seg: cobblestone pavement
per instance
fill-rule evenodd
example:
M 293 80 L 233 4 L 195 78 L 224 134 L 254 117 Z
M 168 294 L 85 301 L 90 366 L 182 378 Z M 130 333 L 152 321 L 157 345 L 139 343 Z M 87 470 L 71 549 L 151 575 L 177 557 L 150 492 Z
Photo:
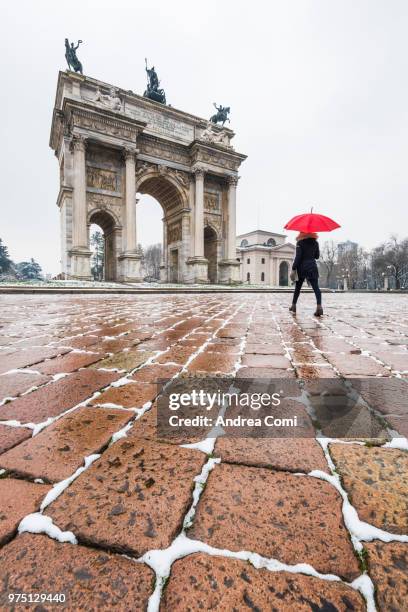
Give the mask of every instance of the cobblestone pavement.
M 283 378 L 293 381 L 294 395 L 315 433 L 329 424 L 309 411 L 319 378 L 341 386 L 343 377 L 408 384 L 408 298 L 403 295 L 325 295 L 325 315 L 320 321 L 313 318 L 312 296 L 302 295 L 295 319 L 288 313 L 288 294 L 215 294 L 178 296 L 13 296 L 0 298 L 0 609 L 15 607 L 8 599 L 9 593 L 65 593 L 67 609 L 172 610 L 367 610 L 403 611 L 408 602 L 408 445 L 408 406 L 404 398 L 392 395 L 386 401 L 372 385 L 362 385 L 359 414 L 369 414 L 376 421 L 375 438 L 368 441 L 315 437 L 300 439 L 217 438 L 197 445 L 170 444 L 156 435 L 157 379 L 193 375 L 222 375 L 240 378 Z M 51 609 L 54 604 L 45 602 L 39 609 Z M 15 605 L 33 610 L 35 604 Z

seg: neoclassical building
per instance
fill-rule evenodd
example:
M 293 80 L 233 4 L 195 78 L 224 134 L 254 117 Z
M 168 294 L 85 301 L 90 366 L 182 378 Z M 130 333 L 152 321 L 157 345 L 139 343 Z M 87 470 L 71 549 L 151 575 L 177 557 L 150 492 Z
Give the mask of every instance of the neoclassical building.
M 241 281 L 248 284 L 262 284 L 274 286 L 289 286 L 289 274 L 294 257 L 296 248 L 293 244 L 286 242 L 286 235 L 258 230 L 257 230 L 237 236 L 236 251 L 236 255 L 241 265 Z
M 137 233 L 144 231 L 137 224 L 136 193 L 149 194 L 159 202 L 163 210 L 163 257 L 160 276 L 164 282 L 203 283 L 232 283 L 240 281 L 240 267 L 236 257 L 236 195 L 239 167 L 246 156 L 235 151 L 230 143 L 234 135 L 232 130 L 89 77 L 67 71 L 59 73 L 50 140 L 50 144 L 59 162 L 60 186 L 57 202 L 60 211 L 61 251 L 61 266 L 64 277 L 87 280 L 91 278 L 90 265 L 89 226 L 94 223 L 100 226 L 105 236 L 105 279 L 137 283 L 141 278 L 140 254 L 137 250 Z

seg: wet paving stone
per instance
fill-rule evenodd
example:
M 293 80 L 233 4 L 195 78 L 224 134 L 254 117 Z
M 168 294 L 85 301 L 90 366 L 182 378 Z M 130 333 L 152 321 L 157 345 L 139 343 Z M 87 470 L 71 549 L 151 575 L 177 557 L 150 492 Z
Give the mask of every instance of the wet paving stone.
M 341 499 L 335 488 L 327 482 L 306 476 L 298 476 L 288 473 L 274 472 L 266 469 L 221 464 L 214 468 L 208 479 L 206 487 L 200 499 L 192 528 L 188 532 L 189 537 L 201 540 L 214 547 L 236 551 L 247 550 L 290 564 L 302 562 L 309 563 L 319 572 L 335 574 L 351 581 L 359 575 L 359 566 L 342 519 Z
M 0 607 L 4 609 L 9 608 L 8 593 L 63 593 L 67 596 L 65 604 L 52 603 L 24 605 L 17 605 L 21 609 L 34 609 L 42 611 L 61 608 L 72 610 L 147 610 L 148 599 L 154 589 L 154 572 L 143 563 L 137 563 L 122 556 L 81 546 L 59 543 L 43 535 L 34 535 L 24 533 L 0 550 L 0 564 L 2 568 L 0 579 L 2 586 L 0 597 Z
M 74 473 L 84 462 L 84 457 L 98 452 L 107 445 L 112 435 L 126 425 L 133 415 L 127 411 L 111 409 L 84 407 L 76 410 L 64 416 L 39 434 L 0 456 L 0 466 L 17 475 L 30 478 L 41 478 L 48 482 L 57 482 L 66 478 Z
M 118 373 L 86 369 L 69 375 L 55 382 L 49 384 L 27 395 L 0 407 L 0 420 L 16 419 L 22 423 L 37 423 L 45 421 L 47 418 L 56 416 L 92 396 L 94 392 L 108 385 L 120 377 Z
M 159 363 L 163 364 L 168 363 L 174 363 L 184 365 L 187 361 L 196 351 L 195 347 L 187 346 L 177 346 L 177 345 L 169 349 L 154 359 L 154 363 Z
M 11 398 L 19 396 L 21 394 L 26 392 L 32 388 L 40 386 L 47 382 L 52 378 L 49 376 L 41 375 L 34 372 L 26 372 L 22 371 L 20 372 L 16 372 L 1 374 L 0 377 L 0 402 L 7 398 Z
M 150 366 L 141 368 L 131 375 L 130 379 L 137 382 L 142 382 L 158 384 L 156 383 L 161 380 L 165 380 L 173 378 L 175 375 L 181 371 L 182 367 L 177 365 L 171 365 L 151 364 Z
M 342 376 L 354 376 L 358 377 L 367 376 L 390 376 L 390 371 L 385 368 L 374 360 L 367 356 L 348 354 L 349 355 L 335 354 L 331 354 L 327 356 L 328 361 L 337 368 Z
M 160 608 L 161 612 L 186 612 L 198 609 L 222 611 L 239 611 L 243 610 L 285 612 L 333 611 L 340 612 L 361 612 L 366 609 L 363 599 L 359 593 L 343 583 L 328 581 L 304 575 L 285 572 L 273 572 L 266 569 L 256 569 L 249 563 L 239 560 L 202 554 L 193 554 L 175 562 L 172 567 L 170 578 L 165 588 L 163 600 Z
M 0 454 L 1 454 L 14 447 L 32 436 L 32 430 L 27 428 L 16 427 L 12 427 L 5 425 L 0 425 Z
M 285 369 L 291 367 L 291 362 L 283 355 L 276 355 L 278 354 L 270 355 L 260 354 L 256 355 L 250 354 L 245 354 L 242 359 L 242 365 L 247 367 L 281 369 Z
M 99 396 L 89 403 L 92 405 L 114 404 L 126 408 L 142 408 L 145 403 L 153 401 L 159 392 L 159 388 L 158 384 L 141 382 L 130 381 L 129 383 L 118 387 L 111 387 L 105 391 Z
M 31 483 L 11 478 L 2 478 L 0 481 L 0 546 L 13 537 L 22 518 L 28 514 L 32 513 L 38 510 L 43 499 L 51 487 L 47 485 Z M 1 571 L 0 576 L 4 574 L 3 568 L 0 562 Z
M 187 370 L 192 373 L 198 373 L 221 374 L 227 375 L 232 373 L 239 359 L 237 355 L 232 355 L 216 353 L 209 353 L 208 351 L 204 351 L 194 358 L 188 366 Z
M 353 505 L 356 509 L 360 519 L 386 531 L 404 534 L 408 534 L 408 453 L 395 449 L 358 445 L 330 444 L 330 453 L 332 457 Z
M 368 561 L 369 573 L 374 583 L 376 590 L 376 598 L 380 610 L 386 612 L 399 612 L 406 609 L 408 600 L 408 544 L 395 542 L 385 543 L 378 541 L 374 541 L 364 545 L 368 553 Z
M 117 353 L 110 357 L 108 357 L 91 366 L 91 368 L 104 369 L 116 369 L 126 371 L 130 371 L 134 369 L 147 361 L 147 360 L 155 355 L 155 351 L 143 351 L 136 349 L 131 349 L 128 351 L 124 351 Z
M 319 444 L 313 439 L 245 438 L 231 438 L 224 437 L 217 439 L 213 453 L 217 457 L 221 457 L 222 461 L 250 466 L 262 467 L 293 472 L 302 472 L 307 473 L 313 470 L 320 470 L 328 472 L 327 462 Z
M 42 347 L 17 350 L 10 354 L 2 356 L 0 355 L 0 374 L 4 373 L 10 370 L 31 366 L 50 358 L 67 353 L 70 349 L 62 347 Z
M 81 542 L 102 546 L 114 551 L 128 553 L 139 556 L 148 550 L 167 547 L 180 530 L 184 516 L 192 501 L 193 479 L 200 472 L 206 456 L 201 452 L 134 438 L 126 438 L 113 445 L 87 470 L 47 509 L 47 513 L 61 529 L 72 530 Z
M 66 355 L 45 361 L 36 366 L 36 370 L 44 374 L 52 375 L 60 373 L 69 373 L 92 364 L 102 359 L 104 355 L 96 353 L 80 353 L 74 351 Z

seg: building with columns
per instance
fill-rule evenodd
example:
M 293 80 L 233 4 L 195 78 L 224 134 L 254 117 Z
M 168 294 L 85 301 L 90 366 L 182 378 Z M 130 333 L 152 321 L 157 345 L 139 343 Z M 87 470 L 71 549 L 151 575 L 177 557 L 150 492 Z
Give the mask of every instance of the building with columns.
M 236 249 L 236 256 L 240 262 L 241 266 L 241 279 L 243 283 L 261 285 L 280 286 L 284 287 L 289 285 L 289 275 L 295 254 L 296 247 L 292 244 L 286 242 L 286 235 L 260 230 L 257 230 L 237 236 Z
M 136 193 L 149 194 L 159 202 L 163 210 L 163 258 L 161 268 L 162 282 L 201 283 L 240 283 L 240 265 L 236 258 L 236 196 L 239 166 L 247 157 L 236 152 L 230 144 L 234 134 L 231 129 L 212 124 L 203 119 L 80 74 L 68 71 L 59 73 L 50 140 L 50 145 L 58 159 L 60 174 L 60 186 L 57 202 L 60 211 L 61 257 L 62 274 L 67 278 L 91 280 L 89 236 L 89 226 L 94 223 L 100 226 L 105 235 L 105 278 L 110 281 L 141 282 L 141 255 L 137 249 L 137 235 L 144 231 L 137 224 Z

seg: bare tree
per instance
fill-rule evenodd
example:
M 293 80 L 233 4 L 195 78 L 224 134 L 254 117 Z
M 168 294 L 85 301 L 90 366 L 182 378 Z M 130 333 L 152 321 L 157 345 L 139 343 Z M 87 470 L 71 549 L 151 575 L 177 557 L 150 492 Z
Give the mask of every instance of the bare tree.
M 319 261 L 326 274 L 326 278 L 325 282 L 328 288 L 330 287 L 333 281 L 333 278 L 338 257 L 337 244 L 332 240 L 330 241 L 326 241 L 323 245 L 320 253 L 320 257 Z
M 160 243 L 159 243 L 148 246 L 144 252 L 144 265 L 146 272 L 147 276 L 160 280 L 160 269 L 162 254 L 162 247 Z
M 390 240 L 385 244 L 384 253 L 384 258 L 389 276 L 395 278 L 395 285 L 396 289 L 400 289 L 400 281 L 403 269 L 408 265 L 408 237 L 399 242 L 397 235 L 391 235 Z
M 368 254 L 360 245 L 353 243 L 351 247 L 346 249 L 338 255 L 338 266 L 340 274 L 347 279 L 348 283 L 350 289 L 367 288 L 368 264 Z

